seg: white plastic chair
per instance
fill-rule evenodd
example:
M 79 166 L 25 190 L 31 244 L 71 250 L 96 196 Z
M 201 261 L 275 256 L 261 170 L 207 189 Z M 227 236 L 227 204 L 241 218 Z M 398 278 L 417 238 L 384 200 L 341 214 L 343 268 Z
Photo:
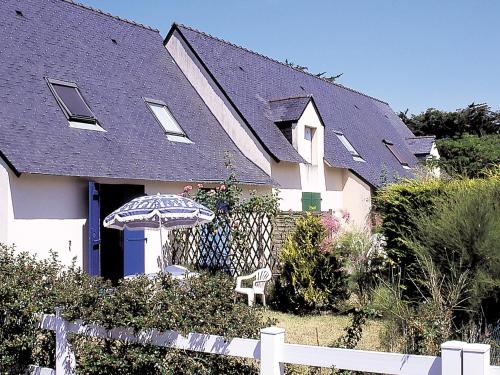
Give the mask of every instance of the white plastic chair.
M 263 305 L 266 306 L 265 291 L 265 286 L 267 282 L 271 279 L 272 275 L 271 271 L 267 266 L 266 268 L 260 269 L 251 274 L 247 276 L 240 276 L 236 278 L 236 285 L 235 292 L 242 294 L 246 294 L 248 297 L 248 306 L 253 306 L 255 299 L 255 295 L 261 295 Z M 251 278 L 255 278 L 251 288 L 246 288 L 241 285 L 243 280 L 253 279 Z

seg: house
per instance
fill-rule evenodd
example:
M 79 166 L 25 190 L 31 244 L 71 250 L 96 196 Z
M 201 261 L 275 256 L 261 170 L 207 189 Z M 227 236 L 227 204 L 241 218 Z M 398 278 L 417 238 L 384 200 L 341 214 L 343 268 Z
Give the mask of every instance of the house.
M 176 23 L 164 40 L 155 29 L 67 0 L 3 0 L 0 7 L 0 241 L 45 258 L 54 249 L 63 263 L 68 264 L 73 260 L 91 274 L 116 279 L 128 274 L 157 270 L 158 232 L 120 232 L 102 227 L 102 218 L 133 197 L 144 194 L 182 192 L 184 185 L 200 183 L 213 187 L 227 176 L 225 152 L 230 150 L 234 167 L 243 191 L 265 193 L 279 188 L 282 210 L 347 210 L 356 224 L 363 225 L 370 208 L 371 193 L 380 185 L 383 173 L 390 180 L 394 175 L 410 177 L 418 160 L 408 139 L 416 139 L 386 103 L 342 86 L 330 83 L 255 53 Z
M 102 218 L 133 197 L 146 193 L 181 193 L 186 184 L 204 183 L 208 186 L 224 179 L 227 174 L 224 151 L 231 150 L 235 170 L 245 191 L 270 192 L 272 185 L 271 178 L 239 150 L 198 95 L 163 45 L 163 40 L 158 31 L 72 2 L 59 0 L 8 0 L 0 2 L 0 241 L 46 258 L 52 248 L 63 263 L 69 264 L 74 257 L 77 264 L 90 272 L 114 279 L 124 275 L 140 272 L 152 272 L 157 269 L 158 232 L 121 232 L 102 227 Z
M 164 41 L 166 48 L 231 138 L 243 153 L 269 175 L 278 184 L 282 210 L 305 210 L 313 207 L 318 210 L 348 210 L 353 222 L 360 226 L 364 225 L 370 210 L 371 195 L 382 183 L 398 177 L 411 177 L 420 157 L 426 158 L 432 151 L 433 139 L 415 136 L 385 102 L 343 86 L 326 80 L 260 54 L 183 25 L 174 24 Z

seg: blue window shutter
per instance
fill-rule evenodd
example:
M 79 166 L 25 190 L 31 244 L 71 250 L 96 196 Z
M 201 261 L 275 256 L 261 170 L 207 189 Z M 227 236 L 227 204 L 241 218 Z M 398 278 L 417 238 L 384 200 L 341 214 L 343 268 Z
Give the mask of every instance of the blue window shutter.
M 144 273 L 145 269 L 145 244 L 146 240 L 144 230 L 137 231 L 125 230 L 124 233 L 124 276 Z
M 89 208 L 88 217 L 88 271 L 90 275 L 96 276 L 100 276 L 100 246 L 101 242 L 100 231 L 100 207 L 99 184 L 93 182 L 89 182 L 88 197 L 88 204 Z

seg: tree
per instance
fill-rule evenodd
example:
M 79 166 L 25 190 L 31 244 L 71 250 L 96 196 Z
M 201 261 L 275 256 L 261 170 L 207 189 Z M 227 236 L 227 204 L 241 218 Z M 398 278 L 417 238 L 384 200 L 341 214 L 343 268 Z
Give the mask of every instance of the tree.
M 334 82 L 344 74 L 342 73 L 336 75 L 326 76 L 325 77 L 326 72 L 321 72 L 313 75 L 324 80 L 332 83 Z M 304 72 L 308 72 L 308 67 L 299 65 L 285 59 L 285 65 L 289 66 L 297 70 Z
M 489 134 L 500 134 L 500 111 L 492 111 L 490 107 L 485 103 L 479 104 L 472 103 L 465 108 L 457 110 L 453 112 L 442 111 L 434 108 L 428 108 L 424 113 L 408 115 L 408 110 L 399 113 L 399 116 L 403 121 L 417 136 L 430 135 L 434 135 L 437 139 L 452 138 L 457 138 L 467 134 L 479 136 L 480 137 Z

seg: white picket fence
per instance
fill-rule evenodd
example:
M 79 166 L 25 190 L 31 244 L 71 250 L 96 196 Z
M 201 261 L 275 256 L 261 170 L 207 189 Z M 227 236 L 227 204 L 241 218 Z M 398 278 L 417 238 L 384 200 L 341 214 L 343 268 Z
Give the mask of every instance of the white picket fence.
M 284 363 L 387 374 L 416 375 L 500 375 L 500 367 L 490 365 L 490 346 L 482 344 L 469 344 L 457 341 L 450 341 L 441 345 L 442 357 L 413 355 L 323 347 L 306 345 L 288 344 L 284 342 L 285 329 L 274 327 L 262 329 L 260 340 L 235 338 L 228 342 L 222 336 L 194 333 L 190 333 L 186 338 L 174 331 L 161 332 L 153 330 L 135 332 L 130 328 L 116 328 L 109 330 L 97 325 L 85 325 L 78 321 L 70 322 L 63 319 L 58 309 L 55 315 L 43 315 L 40 324 L 40 328 L 56 331 L 56 370 L 35 366 L 30 367 L 30 374 L 49 375 L 73 375 L 76 371 L 75 359 L 68 341 L 68 333 L 78 334 L 95 337 L 124 340 L 130 343 L 146 344 L 192 351 L 260 360 L 260 375 L 274 375 L 283 374 Z

